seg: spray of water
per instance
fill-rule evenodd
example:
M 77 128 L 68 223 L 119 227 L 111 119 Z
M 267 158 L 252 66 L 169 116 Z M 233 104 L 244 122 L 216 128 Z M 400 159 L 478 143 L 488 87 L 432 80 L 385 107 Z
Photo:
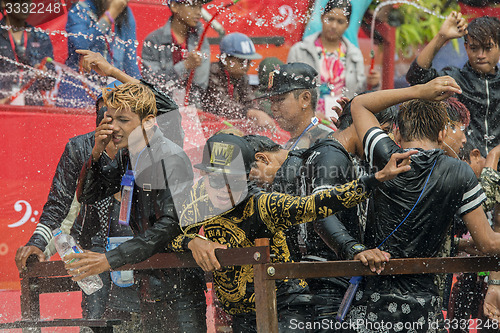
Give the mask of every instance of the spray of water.
M 412 1 L 404 0 L 388 0 L 390 1 L 386 1 L 379 4 L 374 11 L 372 20 L 371 25 L 370 46 L 372 51 L 374 50 L 374 36 L 376 17 L 381 8 L 389 5 L 402 4 L 409 5 L 421 10 L 424 12 L 437 17 L 444 20 L 446 17 L 438 13 L 432 11 Z

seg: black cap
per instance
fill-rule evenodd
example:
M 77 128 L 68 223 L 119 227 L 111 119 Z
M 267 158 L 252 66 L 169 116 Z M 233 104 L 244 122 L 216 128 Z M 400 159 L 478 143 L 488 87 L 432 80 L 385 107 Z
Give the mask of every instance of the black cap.
M 304 63 L 297 62 L 283 65 L 279 68 L 269 73 L 267 89 L 263 95 L 258 98 L 266 98 L 287 93 L 294 90 L 301 89 L 311 89 L 317 87 L 317 79 L 318 73 L 314 68 L 309 65 Z
M 231 134 L 216 134 L 207 140 L 207 142 L 204 147 L 202 163 L 194 165 L 195 168 L 208 172 L 214 172 L 238 175 L 245 175 L 249 173 L 251 169 L 251 165 L 255 160 L 255 152 L 254 150 L 245 139 Z
M 268 152 L 277 151 L 281 149 L 282 149 L 282 147 L 271 139 L 265 136 L 257 135 L 247 135 L 243 137 L 250 145 L 256 153 L 259 152 Z

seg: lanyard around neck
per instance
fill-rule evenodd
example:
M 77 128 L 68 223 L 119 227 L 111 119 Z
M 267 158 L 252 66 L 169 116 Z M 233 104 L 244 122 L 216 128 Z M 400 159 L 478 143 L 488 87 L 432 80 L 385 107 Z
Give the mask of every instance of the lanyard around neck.
M 318 124 L 319 121 L 317 117 L 313 117 L 312 119 L 311 117 L 311 122 L 304 130 L 297 139 L 293 145 L 289 150 L 292 151 L 297 145 L 304 134 L 308 131 L 314 126 Z
M 225 71 L 226 79 L 227 79 L 228 93 L 231 98 L 234 96 L 234 85 L 231 81 L 231 79 L 228 71 L 227 70 L 223 70 Z
M 14 53 L 15 60 L 19 63 L 19 58 L 16 51 L 16 44 L 14 40 L 12 32 L 10 30 L 8 31 L 9 37 L 9 38 L 13 53 Z M 24 50 L 26 51 L 28 42 L 28 36 L 26 30 L 23 31 L 24 46 Z

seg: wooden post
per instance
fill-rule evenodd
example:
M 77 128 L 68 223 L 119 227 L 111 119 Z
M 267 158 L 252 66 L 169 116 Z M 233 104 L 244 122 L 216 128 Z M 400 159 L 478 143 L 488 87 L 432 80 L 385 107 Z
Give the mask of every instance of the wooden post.
M 275 281 L 266 278 L 268 274 L 265 264 L 254 264 L 254 280 L 255 296 L 256 310 L 257 332 L 262 333 L 278 333 L 278 320 L 277 313 L 276 290 Z M 266 256 L 270 258 L 269 239 L 256 239 L 255 246 L 267 246 L 267 251 Z
M 23 320 L 40 320 L 39 290 L 39 286 L 36 278 L 24 277 L 21 274 L 21 294 L 20 299 L 21 311 L 21 315 Z M 36 332 L 37 333 L 41 332 L 41 328 L 23 328 L 23 333 L 32 332 L 30 333 Z

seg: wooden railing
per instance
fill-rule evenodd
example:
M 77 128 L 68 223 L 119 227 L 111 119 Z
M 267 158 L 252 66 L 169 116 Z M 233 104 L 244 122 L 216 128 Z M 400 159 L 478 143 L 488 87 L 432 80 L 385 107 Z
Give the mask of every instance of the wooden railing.
M 265 239 L 257 239 L 255 247 L 230 249 L 224 250 L 220 249 L 216 250 L 216 256 L 222 266 L 244 265 L 254 265 L 254 279 L 256 299 L 257 332 L 278 333 L 278 326 L 275 281 L 288 278 L 311 278 L 367 275 L 376 275 L 357 261 L 281 263 L 270 263 L 269 241 Z M 78 285 L 70 279 L 61 261 L 41 262 L 29 264 L 28 270 L 21 274 L 21 304 L 22 320 L 10 325 L 2 323 L 2 328 L 36 327 L 51 326 L 71 326 L 72 320 L 47 321 L 40 321 L 40 314 L 39 295 L 43 293 L 65 292 L 79 290 Z M 461 257 L 459 258 L 432 258 L 392 259 L 386 265 L 382 275 L 467 272 L 499 270 L 500 259 L 495 257 Z M 198 267 L 190 253 L 169 253 L 156 255 L 145 261 L 137 264 L 121 266 L 118 270 L 137 270 Z M 74 326 L 89 324 L 84 320 L 73 320 Z M 112 323 L 99 323 L 112 328 Z

